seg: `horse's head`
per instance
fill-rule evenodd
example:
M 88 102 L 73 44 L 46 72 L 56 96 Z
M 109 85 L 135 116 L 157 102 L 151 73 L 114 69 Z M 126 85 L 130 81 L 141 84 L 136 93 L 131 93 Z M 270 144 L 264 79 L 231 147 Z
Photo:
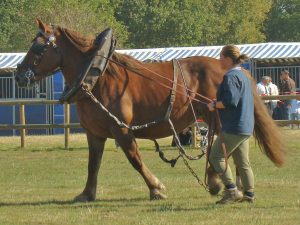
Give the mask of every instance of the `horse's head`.
M 26 87 L 31 86 L 35 82 L 51 74 L 54 70 L 58 69 L 61 65 L 62 60 L 62 56 L 56 43 L 57 35 L 59 31 L 50 25 L 44 24 L 41 20 L 37 19 L 37 23 L 39 27 L 39 31 L 35 38 L 33 39 L 32 44 L 22 63 L 17 66 L 17 70 L 15 76 L 16 81 L 20 87 Z

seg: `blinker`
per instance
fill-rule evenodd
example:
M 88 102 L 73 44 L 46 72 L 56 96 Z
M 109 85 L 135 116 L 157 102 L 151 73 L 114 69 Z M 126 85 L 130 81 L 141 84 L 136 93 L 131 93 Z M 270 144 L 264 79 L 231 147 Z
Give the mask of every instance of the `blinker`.
M 35 42 L 32 46 L 31 49 L 34 53 L 38 55 L 42 55 L 45 50 L 45 49 L 47 45 L 45 44 L 43 44 Z

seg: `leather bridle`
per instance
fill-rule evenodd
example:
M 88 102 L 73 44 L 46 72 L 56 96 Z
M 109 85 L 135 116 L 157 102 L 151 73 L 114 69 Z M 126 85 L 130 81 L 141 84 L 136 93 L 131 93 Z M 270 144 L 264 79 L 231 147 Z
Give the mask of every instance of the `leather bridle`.
M 34 39 L 31 47 L 29 51 L 31 51 L 34 55 L 34 59 L 33 64 L 25 65 L 23 65 L 23 63 L 17 65 L 17 70 L 21 68 L 27 68 L 26 72 L 25 72 L 24 76 L 27 81 L 27 87 L 31 86 L 34 82 L 36 77 L 36 69 L 34 69 L 38 66 L 44 55 L 50 47 L 54 48 L 57 52 L 59 51 L 58 47 L 56 43 L 56 38 L 54 32 L 56 27 L 52 26 L 52 31 L 50 35 L 45 33 L 44 31 L 40 30 L 39 31 L 37 35 Z M 46 39 L 47 40 L 43 43 L 37 40 L 40 38 L 38 37 L 42 37 Z

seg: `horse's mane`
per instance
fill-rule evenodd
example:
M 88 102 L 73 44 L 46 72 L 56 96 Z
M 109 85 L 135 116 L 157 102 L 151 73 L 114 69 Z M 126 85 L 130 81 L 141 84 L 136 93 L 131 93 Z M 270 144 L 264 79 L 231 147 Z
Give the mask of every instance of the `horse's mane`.
M 95 37 L 92 37 L 84 36 L 79 33 L 75 31 L 70 30 L 65 28 L 60 28 L 60 29 L 63 34 L 70 42 L 73 46 L 81 52 L 84 53 L 89 53 L 94 50 L 94 47 Z
M 68 29 L 64 28 L 60 28 L 60 29 L 63 34 L 72 45 L 81 52 L 89 54 L 89 53 L 93 53 L 95 49 L 95 37 L 90 37 L 84 36 L 81 34 L 75 31 Z M 112 56 L 113 61 L 118 62 L 116 63 L 121 64 L 125 67 L 131 70 L 138 71 L 141 69 L 143 63 L 144 65 L 145 63 L 138 60 L 137 60 L 131 56 L 114 52 Z M 116 75 L 118 74 L 117 70 L 118 70 L 119 65 L 110 62 L 107 68 L 108 72 L 112 75 Z
M 118 70 L 120 66 L 118 64 L 122 64 L 124 67 L 134 71 L 140 72 L 143 67 L 143 65 L 147 63 L 145 63 L 136 59 L 131 56 L 114 52 L 112 56 L 112 60 L 118 63 L 117 64 L 113 62 L 109 63 L 109 64 L 107 68 L 108 72 L 112 75 L 116 75 L 118 74 L 117 70 Z

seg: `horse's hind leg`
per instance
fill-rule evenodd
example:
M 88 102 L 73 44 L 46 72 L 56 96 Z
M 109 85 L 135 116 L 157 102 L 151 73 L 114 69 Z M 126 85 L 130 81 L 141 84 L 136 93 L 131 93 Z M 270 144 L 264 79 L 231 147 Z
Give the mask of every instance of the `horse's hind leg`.
M 80 202 L 92 201 L 96 199 L 97 180 L 98 172 L 101 164 L 102 154 L 103 156 L 104 145 L 106 141 L 106 138 L 98 138 L 94 136 L 87 132 L 87 137 L 89 149 L 88 171 L 88 176 L 87 180 L 86 185 L 82 193 L 74 198 L 74 201 L 82 201 Z
M 156 178 L 146 166 L 142 160 L 140 155 L 136 141 L 131 131 L 129 131 L 126 129 L 120 129 L 116 128 L 113 132 L 117 141 L 123 150 L 127 158 L 133 167 L 141 174 L 145 181 L 149 189 L 150 193 L 150 200 L 166 199 L 165 195 L 160 192 L 160 190 L 164 190 L 165 186 Z

